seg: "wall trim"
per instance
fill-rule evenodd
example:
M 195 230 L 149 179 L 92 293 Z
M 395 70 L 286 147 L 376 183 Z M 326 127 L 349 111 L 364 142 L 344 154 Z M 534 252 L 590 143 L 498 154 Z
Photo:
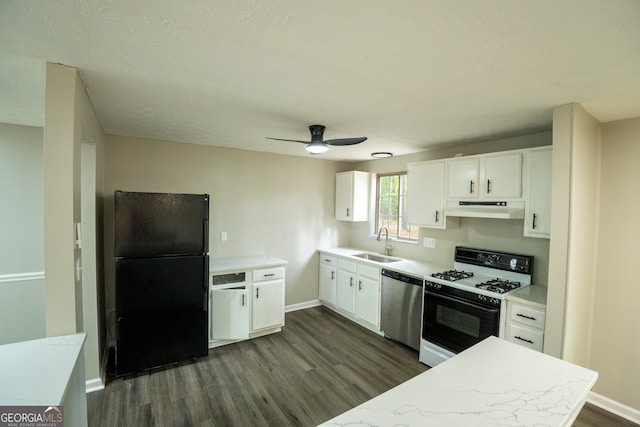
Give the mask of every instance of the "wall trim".
M 102 380 L 103 379 L 99 377 L 97 378 L 91 379 L 86 381 L 86 393 L 90 393 L 92 392 L 101 390 L 105 388 L 105 386 Z
M 0 275 L 0 283 L 9 282 L 14 282 L 34 280 L 43 279 L 45 278 L 44 272 L 43 271 L 39 272 L 19 273 L 12 274 L 8 274 Z
M 587 398 L 588 402 L 600 408 L 626 419 L 640 425 L 640 410 L 630 407 L 607 397 L 591 391 Z
M 285 306 L 285 313 L 299 310 L 304 309 L 320 306 L 322 305 L 318 299 L 305 302 Z

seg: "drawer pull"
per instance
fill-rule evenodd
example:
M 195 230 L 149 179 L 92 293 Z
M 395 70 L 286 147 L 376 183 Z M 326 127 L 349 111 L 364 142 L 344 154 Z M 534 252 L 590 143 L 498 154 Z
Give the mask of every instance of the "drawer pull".
M 331 259 L 325 258 L 324 261 L 327 262 L 331 262 Z
M 534 317 L 528 316 L 523 314 L 517 313 L 516 312 L 516 316 L 517 316 L 531 320 L 535 321 L 537 319 Z
M 275 276 L 275 273 L 272 273 L 268 274 L 264 274 L 263 277 L 270 277 Z
M 518 336 L 514 336 L 514 338 L 531 344 L 533 344 L 535 343 L 531 340 L 526 339 Z

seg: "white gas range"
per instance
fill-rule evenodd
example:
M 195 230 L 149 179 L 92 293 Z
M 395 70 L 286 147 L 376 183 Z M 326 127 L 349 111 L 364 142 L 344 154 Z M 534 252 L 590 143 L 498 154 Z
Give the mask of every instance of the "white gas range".
M 436 365 L 492 335 L 503 338 L 506 321 L 506 305 L 505 298 L 508 293 L 531 284 L 533 268 L 533 257 L 524 255 L 492 251 L 458 246 L 455 250 L 454 270 L 434 274 L 425 280 L 421 342 L 420 347 L 420 361 L 430 366 Z

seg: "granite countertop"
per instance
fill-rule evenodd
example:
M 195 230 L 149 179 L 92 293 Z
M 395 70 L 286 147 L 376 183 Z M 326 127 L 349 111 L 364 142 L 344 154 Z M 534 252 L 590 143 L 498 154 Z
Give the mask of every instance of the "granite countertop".
M 352 255 L 369 251 L 360 250 L 351 248 L 322 248 L 319 252 L 346 257 L 350 257 L 355 261 L 361 263 L 368 263 L 375 266 L 423 278 L 429 276 L 434 273 L 448 270 L 452 268 L 452 265 L 448 266 L 431 263 L 402 259 L 398 261 L 386 263 L 382 263 L 355 257 Z
M 323 426 L 459 426 L 570 426 L 584 404 L 588 393 L 596 382 L 598 373 L 523 347 L 492 336 L 435 367 L 392 389 L 326 422 Z
M 539 285 L 531 285 L 509 293 L 504 297 L 509 301 L 523 303 L 537 308 L 542 310 L 546 310 L 547 288 L 548 287 Z
M 82 349 L 86 334 L 79 333 L 74 335 L 60 336 L 20 342 L 0 346 L 0 406 L 45 405 L 58 405 L 62 404 L 70 377 Z
M 245 270 L 249 270 L 259 268 L 267 268 L 288 265 L 288 261 L 276 257 L 264 255 L 253 255 L 251 256 L 243 256 L 220 258 L 212 258 L 210 265 L 210 273 L 214 274 Z

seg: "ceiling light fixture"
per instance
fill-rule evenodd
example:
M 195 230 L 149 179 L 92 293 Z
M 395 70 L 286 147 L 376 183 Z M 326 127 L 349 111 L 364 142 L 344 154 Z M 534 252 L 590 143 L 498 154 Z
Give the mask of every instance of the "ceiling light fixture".
M 311 142 L 306 146 L 306 150 L 311 154 L 320 154 L 325 152 L 328 150 L 328 146 L 325 144 L 321 142 Z
M 371 153 L 371 157 L 376 158 L 388 158 L 393 157 L 393 154 L 389 152 L 373 152 L 375 153 Z

